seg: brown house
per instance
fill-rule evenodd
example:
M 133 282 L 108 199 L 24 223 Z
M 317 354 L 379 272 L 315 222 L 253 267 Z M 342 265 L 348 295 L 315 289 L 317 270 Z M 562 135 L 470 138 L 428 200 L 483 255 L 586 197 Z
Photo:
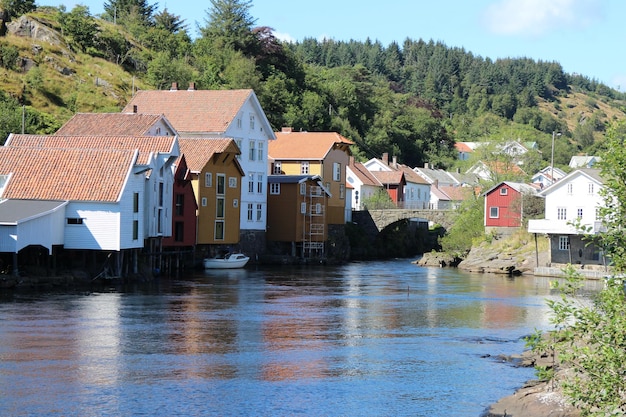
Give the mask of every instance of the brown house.
M 330 196 L 319 175 L 270 175 L 268 179 L 269 194 L 268 199 L 268 207 L 269 211 L 267 236 L 268 242 L 273 242 L 272 248 L 283 253 L 288 253 L 292 256 L 300 256 L 304 258 L 323 255 L 328 232 L 326 219 L 327 205 Z
M 213 255 L 224 247 L 239 244 L 240 220 L 241 178 L 245 176 L 237 157 L 240 153 L 239 149 L 233 139 L 207 138 L 180 139 L 181 154 L 185 156 L 198 209 L 197 220 L 197 245 L 207 245 L 206 251 L 209 255 Z
M 327 205 L 326 222 L 330 224 L 345 224 L 345 210 L 350 205 L 346 203 L 346 167 L 348 166 L 351 153 L 350 148 L 353 142 L 334 132 L 294 132 L 285 127 L 282 132 L 275 133 L 277 139 L 269 143 L 268 154 L 270 165 L 270 171 L 272 175 L 319 175 L 325 188 L 329 193 Z
M 187 165 L 185 156 L 181 155 L 176 163 L 176 170 L 174 174 L 174 180 L 172 209 L 173 232 L 171 237 L 165 237 L 163 240 L 163 246 L 167 248 L 186 249 L 190 250 L 195 248 L 197 236 L 196 231 L 197 218 L 196 215 L 198 208 L 192 183 L 192 175 Z

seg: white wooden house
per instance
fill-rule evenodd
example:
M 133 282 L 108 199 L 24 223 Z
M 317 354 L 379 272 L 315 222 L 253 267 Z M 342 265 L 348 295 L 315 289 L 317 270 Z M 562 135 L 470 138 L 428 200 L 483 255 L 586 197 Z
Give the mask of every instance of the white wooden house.
M 181 138 L 193 138 L 210 140 L 214 138 L 225 139 L 234 139 L 241 152 L 239 160 L 245 174 L 241 182 L 240 218 L 241 240 L 241 250 L 251 253 L 263 250 L 267 220 L 267 186 L 268 164 L 267 152 L 269 141 L 275 139 L 274 133 L 254 91 L 249 89 L 235 90 L 196 90 L 193 83 L 185 90 L 179 90 L 177 84 L 173 82 L 171 90 L 139 90 L 124 109 L 122 113 L 164 114 Z
M 529 220 L 528 231 L 532 233 L 546 235 L 550 242 L 550 263 L 560 264 L 603 265 L 607 262 L 599 248 L 588 240 L 585 240 L 583 231 L 577 227 L 576 222 L 590 229 L 589 233 L 593 235 L 604 231 L 604 227 L 598 216 L 598 209 L 604 205 L 604 198 L 599 194 L 604 185 L 598 170 L 592 169 L 577 169 L 554 184 L 542 190 L 538 195 L 545 198 L 545 219 Z

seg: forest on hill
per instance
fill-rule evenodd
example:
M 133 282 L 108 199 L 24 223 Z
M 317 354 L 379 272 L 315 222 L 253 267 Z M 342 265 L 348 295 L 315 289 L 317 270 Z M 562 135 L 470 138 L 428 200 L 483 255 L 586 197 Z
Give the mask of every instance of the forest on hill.
M 184 88 L 193 81 L 198 89 L 253 88 L 274 130 L 287 126 L 306 131 L 336 131 L 357 143 L 353 151 L 358 160 L 379 157 L 385 152 L 408 166 L 422 166 L 425 162 L 440 168 L 463 168 L 472 161 L 457 161 L 454 145 L 457 141 L 500 143 L 511 141 L 536 143 L 540 152 L 529 156 L 526 166 L 529 174 L 550 162 L 553 132 L 561 133 L 554 147 L 554 165 L 566 168 L 572 154 L 596 154 L 602 149 L 607 126 L 625 115 L 626 95 L 584 75 L 565 73 L 558 62 L 543 62 L 525 58 L 491 60 L 439 42 L 409 39 L 384 46 L 376 40 L 348 41 L 306 39 L 290 44 L 275 38 L 272 28 L 255 26 L 256 19 L 250 15 L 252 0 L 212 0 L 198 37 L 192 40 L 185 20 L 144 0 L 111 0 L 104 2 L 104 14 L 94 17 L 86 6 L 79 5 L 71 9 L 37 6 L 34 0 L 0 0 L 0 143 L 12 132 L 51 134 L 76 112 L 119 112 L 137 89 L 169 89 L 173 82 Z M 33 37 L 34 26 L 48 33 L 44 40 Z

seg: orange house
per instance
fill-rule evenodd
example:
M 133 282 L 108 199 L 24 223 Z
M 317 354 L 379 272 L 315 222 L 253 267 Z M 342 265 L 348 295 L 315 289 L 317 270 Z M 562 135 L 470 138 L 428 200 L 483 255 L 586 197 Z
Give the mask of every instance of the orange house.
M 289 128 L 284 128 L 282 132 L 275 133 L 276 140 L 270 142 L 268 148 L 268 157 L 270 164 L 270 174 L 275 175 L 319 175 L 323 184 L 329 195 L 327 203 L 328 209 L 326 215 L 326 224 L 345 224 L 346 196 L 346 169 L 351 155 L 350 146 L 354 143 L 336 132 L 294 132 Z
M 268 179 L 269 192 L 268 197 L 268 229 L 266 235 L 269 242 L 279 242 L 288 243 L 288 248 L 292 256 L 299 255 L 303 257 L 319 256 L 324 254 L 324 245 L 327 238 L 327 228 L 326 217 L 329 194 L 323 184 L 319 175 L 270 175 Z
M 197 210 L 197 245 L 209 245 L 208 252 L 214 254 L 224 245 L 235 245 L 239 243 L 240 229 L 240 214 L 241 180 L 244 174 L 237 157 L 241 153 L 233 139 L 209 138 L 212 140 L 202 140 L 206 138 L 180 139 L 181 152 L 185 157 L 192 179 L 191 183 L 196 197 Z

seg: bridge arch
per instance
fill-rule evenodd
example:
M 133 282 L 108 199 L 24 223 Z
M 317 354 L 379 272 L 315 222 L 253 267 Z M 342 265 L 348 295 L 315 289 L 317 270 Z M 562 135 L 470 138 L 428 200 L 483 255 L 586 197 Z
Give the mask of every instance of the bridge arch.
M 447 231 L 452 225 L 452 218 L 453 210 L 437 210 L 399 209 L 394 208 L 390 209 L 380 209 L 357 211 L 353 211 L 352 216 L 353 222 L 371 229 L 376 228 L 377 232 L 380 232 L 388 226 L 400 220 L 416 218 L 425 219 L 436 224 L 441 224 Z

